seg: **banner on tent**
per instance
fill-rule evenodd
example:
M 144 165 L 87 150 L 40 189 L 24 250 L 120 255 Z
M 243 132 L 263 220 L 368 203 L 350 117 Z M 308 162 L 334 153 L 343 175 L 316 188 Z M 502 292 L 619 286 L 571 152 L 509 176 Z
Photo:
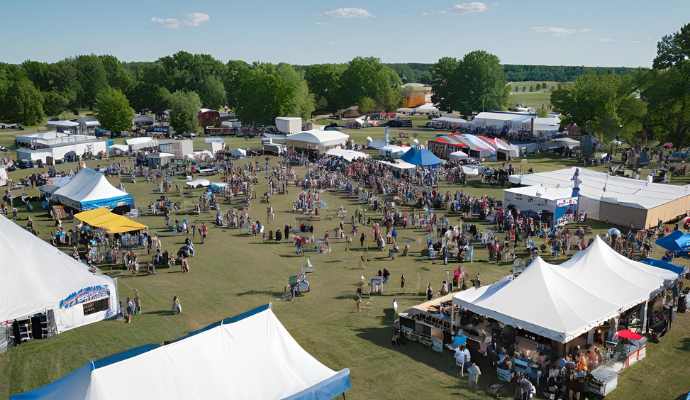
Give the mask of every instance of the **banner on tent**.
M 60 301 L 59 306 L 64 309 L 70 308 L 74 306 L 103 298 L 110 297 L 110 288 L 106 285 L 97 285 L 84 288 L 72 293 Z

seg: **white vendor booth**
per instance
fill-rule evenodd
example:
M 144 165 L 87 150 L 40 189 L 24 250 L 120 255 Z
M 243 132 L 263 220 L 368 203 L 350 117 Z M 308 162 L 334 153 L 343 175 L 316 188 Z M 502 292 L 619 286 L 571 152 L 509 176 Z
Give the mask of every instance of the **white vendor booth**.
M 552 216 L 551 224 L 560 225 L 568 222 L 576 216 L 578 198 L 572 196 L 573 192 L 572 188 L 551 188 L 539 185 L 530 186 L 506 189 L 504 191 L 504 204 L 507 206 L 512 206 L 521 211 L 532 211 L 539 214 L 547 213 Z

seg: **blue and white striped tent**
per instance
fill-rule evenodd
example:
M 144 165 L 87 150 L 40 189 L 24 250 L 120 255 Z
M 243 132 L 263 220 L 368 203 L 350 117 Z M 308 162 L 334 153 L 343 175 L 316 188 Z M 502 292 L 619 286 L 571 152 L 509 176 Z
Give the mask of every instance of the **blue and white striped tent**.
M 134 200 L 131 195 L 113 186 L 102 173 L 89 168 L 84 168 L 79 171 L 69 182 L 55 191 L 51 196 L 51 200 L 77 210 L 84 211 L 104 207 L 111 209 L 124 206 L 132 208 L 134 205 Z

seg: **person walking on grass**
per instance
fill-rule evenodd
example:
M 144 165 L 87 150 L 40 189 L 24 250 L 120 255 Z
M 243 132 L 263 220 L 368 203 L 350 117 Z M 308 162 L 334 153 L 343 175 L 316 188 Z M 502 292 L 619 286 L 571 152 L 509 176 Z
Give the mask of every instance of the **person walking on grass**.
M 202 245 L 204 243 L 208 233 L 208 228 L 204 221 L 199 228 L 199 232 L 201 237 L 201 241 Z
M 481 374 L 481 371 L 479 367 L 476 363 L 472 362 L 471 362 L 469 367 L 467 371 L 468 373 L 469 381 L 469 385 L 471 389 L 477 389 L 478 387 L 478 381 Z

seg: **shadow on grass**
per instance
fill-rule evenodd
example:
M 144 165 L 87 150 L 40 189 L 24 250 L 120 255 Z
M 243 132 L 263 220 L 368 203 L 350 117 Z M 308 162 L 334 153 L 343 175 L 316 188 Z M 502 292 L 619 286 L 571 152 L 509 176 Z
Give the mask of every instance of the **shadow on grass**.
M 451 352 L 436 353 L 429 348 L 413 342 L 403 341 L 401 345 L 395 345 L 391 343 L 392 333 L 392 309 L 385 309 L 382 319 L 387 326 L 359 329 L 356 334 L 359 337 L 383 348 L 398 352 L 417 362 L 423 363 L 430 367 L 457 379 L 457 384 L 443 387 L 447 389 L 457 389 L 451 394 L 459 395 L 464 399 L 485 399 L 487 395 L 486 389 L 491 385 L 497 383 L 497 378 L 493 370 L 483 359 L 479 360 L 480 369 L 484 372 L 481 376 L 479 384 L 480 389 L 475 390 L 469 388 L 467 378 L 458 378 L 458 372 Z M 507 384 L 501 394 L 509 396 L 512 391 Z
M 682 339 L 681 338 L 680 345 L 676 348 L 679 350 L 683 351 L 690 352 L 690 337 L 686 337 Z
M 152 311 L 144 312 L 141 314 L 146 315 L 153 315 L 166 316 L 170 316 L 174 315 L 174 312 L 171 310 L 158 310 L 156 311 Z
M 237 293 L 237 296 L 256 295 L 268 295 L 274 297 L 282 297 L 283 293 L 282 291 L 264 290 L 259 290 L 251 289 L 253 290 L 248 290 L 243 292 Z

